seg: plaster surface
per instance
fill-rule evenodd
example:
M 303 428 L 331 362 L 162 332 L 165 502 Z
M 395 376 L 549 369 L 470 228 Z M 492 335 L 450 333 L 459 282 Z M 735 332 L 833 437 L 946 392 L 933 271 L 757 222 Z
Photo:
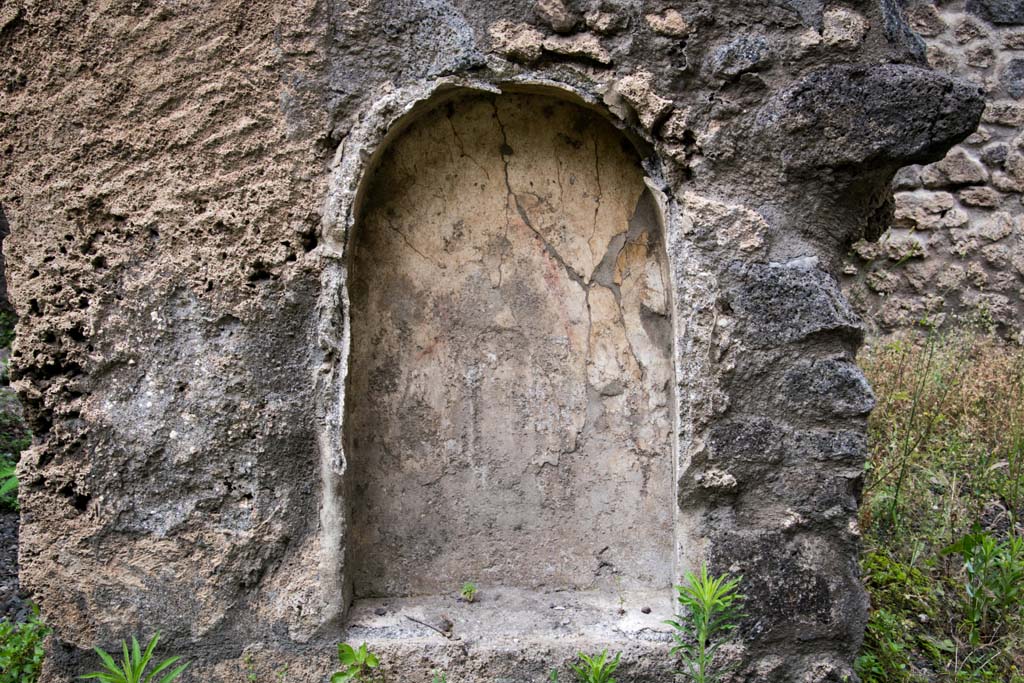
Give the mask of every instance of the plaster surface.
M 393 144 L 376 173 L 354 241 L 350 285 L 352 335 L 346 429 L 351 468 L 351 558 L 356 597 L 449 593 L 466 581 L 534 588 L 670 588 L 673 564 L 673 460 L 671 450 L 671 330 L 668 278 L 661 226 L 637 156 L 625 138 L 600 116 L 577 105 L 540 95 L 471 96 L 449 101 L 418 120 Z

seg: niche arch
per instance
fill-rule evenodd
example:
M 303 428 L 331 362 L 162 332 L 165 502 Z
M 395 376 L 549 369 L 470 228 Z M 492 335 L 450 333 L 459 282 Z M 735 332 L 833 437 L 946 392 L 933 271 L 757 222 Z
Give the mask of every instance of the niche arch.
M 680 541 L 675 523 L 676 485 L 674 331 L 663 213 L 646 179 L 637 147 L 598 110 L 545 89 L 525 88 L 502 92 L 450 91 L 419 107 L 390 131 L 362 176 L 345 252 L 349 341 L 341 435 L 344 458 L 344 593 L 358 599 L 440 596 L 468 579 L 487 589 L 614 592 L 623 596 L 661 592 L 669 599 Z

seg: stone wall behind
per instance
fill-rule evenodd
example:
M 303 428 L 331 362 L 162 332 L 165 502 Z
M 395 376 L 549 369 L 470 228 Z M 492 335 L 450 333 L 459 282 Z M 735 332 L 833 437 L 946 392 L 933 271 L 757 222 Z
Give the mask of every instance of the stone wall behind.
M 1019 0 L 903 0 L 909 24 L 927 43 L 927 60 L 933 68 L 973 82 L 985 89 L 987 104 L 979 129 L 938 163 L 904 168 L 894 180 L 895 212 L 889 228 L 876 243 L 861 239 L 852 246 L 843 269 L 844 289 L 855 306 L 877 333 L 912 326 L 926 320 L 942 325 L 960 321 L 975 321 L 994 326 L 1002 335 L 1024 342 L 1024 131 L 1024 3 Z

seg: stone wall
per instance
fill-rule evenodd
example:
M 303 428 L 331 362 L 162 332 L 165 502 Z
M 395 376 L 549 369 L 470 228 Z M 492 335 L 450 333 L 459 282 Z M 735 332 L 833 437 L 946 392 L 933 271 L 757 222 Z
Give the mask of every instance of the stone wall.
M 333 668 L 334 646 L 343 638 L 376 639 L 393 680 L 426 681 L 435 666 L 459 681 L 540 680 L 583 650 L 623 650 L 622 681 L 664 680 L 675 667 L 657 625 L 672 607 L 662 558 L 672 558 L 671 581 L 699 565 L 743 575 L 748 612 L 732 655 L 741 679 L 771 683 L 851 680 L 868 607 L 858 579 L 856 514 L 871 393 L 853 360 L 863 331 L 836 282 L 847 245 L 884 227 L 890 182 L 900 166 L 934 162 L 975 129 L 983 105 L 977 88 L 921 68 L 924 49 L 893 0 L 732 2 L 357 0 L 53 1 L 21 0 L 0 9 L 1 202 L 12 232 L 4 242 L 12 298 L 20 318 L 12 371 L 36 438 L 21 460 L 21 576 L 53 628 L 43 682 L 71 681 L 97 664 L 89 648 L 161 629 L 165 648 L 192 660 L 185 682 L 272 676 L 287 665 L 290 680 L 322 681 Z M 519 483 L 525 493 L 556 473 L 592 507 L 569 516 L 603 538 L 613 559 L 604 566 L 577 542 L 550 592 L 535 584 L 543 568 L 514 566 L 481 581 L 481 611 L 455 605 L 451 593 L 408 607 L 359 608 L 359 572 L 374 571 L 375 533 L 428 534 L 436 547 L 468 542 L 485 554 L 490 498 L 557 541 L 547 512 L 505 491 L 524 452 L 543 461 Z M 513 133 L 499 144 L 491 118 L 466 131 L 444 109 L 463 98 L 500 103 L 525 96 L 559 99 L 583 110 L 560 138 Z M 646 288 L 663 266 L 669 287 L 661 304 L 610 257 L 623 223 L 642 195 L 662 230 L 622 252 L 645 263 Z M 469 527 L 463 536 L 442 514 L 429 523 L 405 518 L 379 490 L 391 482 L 412 489 L 420 475 L 429 486 L 449 486 L 439 504 Z M 470 339 L 479 322 L 444 294 L 475 278 L 471 305 L 492 318 L 491 329 L 526 330 L 528 341 L 500 346 Z M 419 270 L 461 244 L 445 216 L 465 211 L 480 202 L 453 277 Z M 439 419 L 417 420 L 398 399 L 440 384 L 470 405 L 427 404 Z M 405 168 L 418 121 L 447 155 L 456 130 L 468 156 L 447 167 L 439 150 Z M 618 604 L 617 590 L 657 564 L 659 604 Z M 511 399 L 509 423 L 472 413 L 473 364 L 458 355 L 475 363 L 493 403 Z M 591 168 L 585 124 L 596 116 L 621 147 Z M 583 586 L 600 569 L 599 597 L 560 618 L 567 588 Z M 367 592 L 436 592 L 456 576 L 450 566 L 433 586 L 410 562 L 400 569 L 422 584 Z M 551 157 L 575 160 L 564 198 L 551 187 Z M 445 417 L 488 428 L 463 449 Z M 629 558 L 634 533 L 649 534 L 659 559 Z M 459 352 L 430 366 L 429 329 Z M 660 479 L 645 490 L 671 508 L 644 510 L 643 463 Z M 454 639 L 415 625 L 447 613 Z M 578 341 L 558 367 L 547 365 L 560 336 Z M 667 421 L 669 463 L 640 456 L 645 438 L 662 454 Z M 542 393 L 544 375 L 574 389 L 553 399 Z M 667 346 L 655 331 L 664 300 L 671 334 Z M 547 107 L 532 104 L 520 118 L 541 127 Z M 552 206 L 583 213 L 563 230 Z M 654 365 L 671 348 L 667 387 Z M 607 182 L 601 164 L 612 160 L 620 183 Z M 627 498 L 608 496 L 600 470 Z M 466 472 L 499 474 L 491 488 Z M 409 496 L 415 515 L 429 515 L 429 505 Z M 638 371 L 631 358 L 647 358 L 652 374 Z M 373 353 L 391 349 L 398 368 Z M 535 317 L 511 319 L 523 303 Z M 476 501 L 463 511 L 450 496 Z M 392 505 L 373 518 L 368 505 Z
M 863 240 L 854 244 L 844 267 L 843 287 L 857 308 L 877 333 L 926 324 L 979 323 L 1024 343 L 1024 4 L 1010 0 L 977 0 L 957 1 L 909 0 L 905 4 L 909 25 L 925 40 L 928 63 L 936 70 L 974 82 L 986 92 L 987 105 L 978 130 L 937 163 L 905 167 L 894 180 L 895 205 L 892 223 L 877 242 Z

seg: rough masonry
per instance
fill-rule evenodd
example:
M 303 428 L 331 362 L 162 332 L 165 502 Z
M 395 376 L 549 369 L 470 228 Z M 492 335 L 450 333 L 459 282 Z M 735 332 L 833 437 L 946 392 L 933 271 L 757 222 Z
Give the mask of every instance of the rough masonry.
M 947 326 L 958 323 L 975 323 L 1021 343 L 1024 339 L 1024 122 L 1024 8 L 1020 3 L 989 0 L 938 2 L 914 0 L 905 4 L 909 26 L 925 41 L 927 61 L 934 69 L 973 82 L 985 92 L 986 106 L 979 128 L 938 163 L 905 167 L 894 181 L 895 212 L 884 234 L 877 241 L 861 240 L 853 244 L 843 270 L 843 288 L 874 331 L 883 332 L 920 325 Z
M 12 374 L 32 424 L 36 442 L 21 462 L 21 577 L 53 627 L 44 682 L 70 681 L 95 665 L 89 648 L 161 629 L 167 650 L 190 658 L 189 682 L 274 676 L 287 666 L 288 680 L 325 681 L 339 640 L 370 641 L 393 680 L 426 681 L 435 667 L 459 681 L 541 680 L 582 651 L 623 651 L 622 681 L 662 680 L 674 669 L 663 625 L 684 570 L 701 565 L 743 575 L 749 610 L 734 649 L 735 681 L 850 681 L 867 611 L 857 569 L 857 509 L 871 391 L 853 362 L 863 325 L 837 283 L 849 247 L 891 225 L 890 183 L 900 167 L 933 163 L 974 131 L 984 106 L 979 87 L 927 69 L 925 47 L 896 0 L 729 2 L 363 0 L 46 3 L 18 0 L 1 9 L 0 201 L 12 234 L 4 241 L 11 296 L 20 317 Z M 455 602 L 463 580 L 480 583 L 479 605 Z

